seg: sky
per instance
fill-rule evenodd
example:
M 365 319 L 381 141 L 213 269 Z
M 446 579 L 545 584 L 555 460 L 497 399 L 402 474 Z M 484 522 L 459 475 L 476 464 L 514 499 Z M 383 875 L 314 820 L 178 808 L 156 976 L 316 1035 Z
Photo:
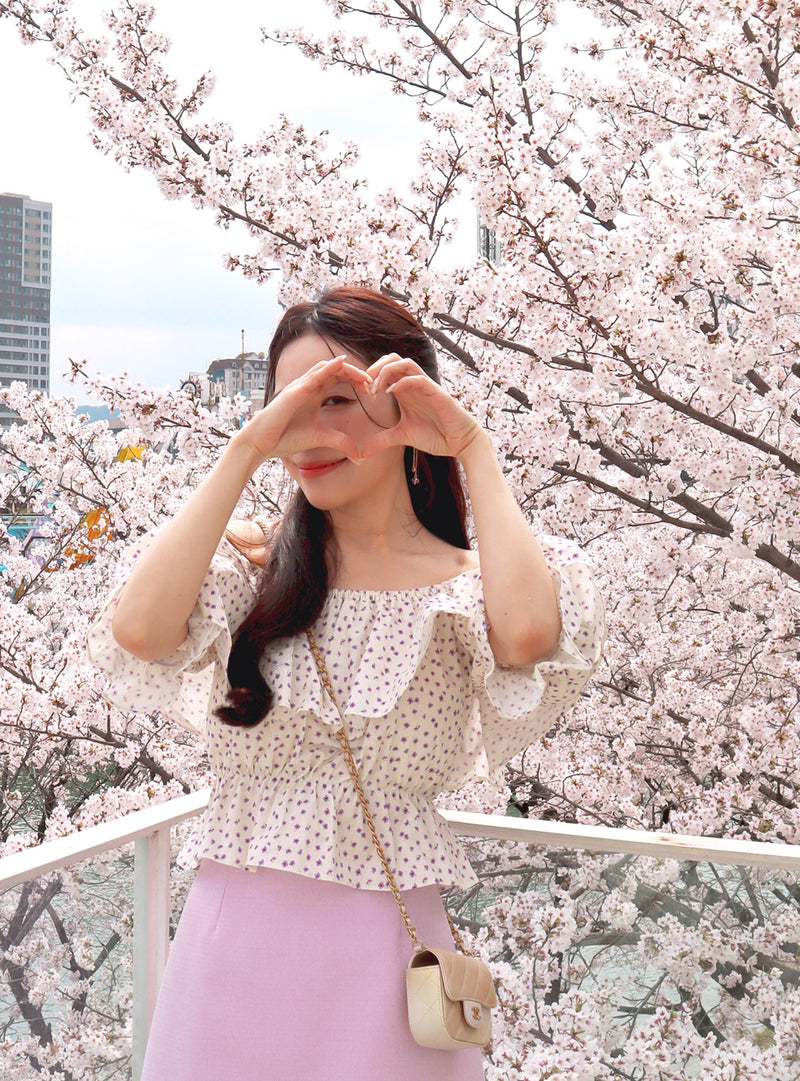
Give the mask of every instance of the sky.
M 67 79 L 48 59 L 45 47 L 24 45 L 10 20 L 0 19 L 0 188 L 53 203 L 53 230 L 51 395 L 73 395 L 79 405 L 90 401 L 85 392 L 64 380 L 69 357 L 86 363 L 87 368 L 143 380 L 149 385 L 178 387 L 190 370 L 204 370 L 212 360 L 240 353 L 243 329 L 246 350 L 264 351 L 280 314 L 272 285 L 258 285 L 223 268 L 224 252 L 250 247 L 244 231 L 217 229 L 210 212 L 202 212 L 181 201 L 165 200 L 149 173 L 126 171 L 91 146 L 89 121 L 83 103 L 70 100 Z M 283 112 L 306 125 L 308 132 L 329 131 L 331 142 L 352 138 L 362 146 L 362 161 L 373 190 L 385 184 L 402 185 L 416 156 L 419 129 L 412 102 L 398 97 L 379 81 L 353 78 L 340 71 L 324 72 L 289 48 L 262 42 L 259 27 L 308 25 L 320 30 L 331 17 L 322 0 L 228 0 L 223 7 L 191 0 L 153 0 L 158 13 L 155 27 L 172 39 L 173 71 L 187 82 L 208 69 L 218 78 L 206 115 L 231 122 L 239 138 L 252 138 Z M 76 12 L 95 33 L 108 0 L 77 0 Z
M 11 20 L 0 18 L 0 192 L 12 192 L 53 203 L 51 394 L 75 396 L 78 405 L 92 400 L 64 378 L 71 357 L 93 371 L 130 376 L 152 386 L 177 388 L 190 371 L 205 370 L 214 359 L 238 355 L 244 342 L 246 351 L 265 351 L 280 314 L 273 284 L 259 285 L 225 269 L 224 253 L 252 249 L 244 230 L 216 228 L 211 211 L 200 212 L 184 201 L 165 200 L 149 173 L 129 172 L 92 147 L 87 110 L 80 100 L 71 101 L 67 79 L 49 60 L 45 46 L 23 44 Z M 216 88 L 201 117 L 230 122 L 238 139 L 253 139 L 284 113 L 314 134 L 327 129 L 331 146 L 348 139 L 361 147 L 362 172 L 374 193 L 389 185 L 402 191 L 415 170 L 421 129 L 413 100 L 391 93 L 389 79 L 351 77 L 339 69 L 325 72 L 292 49 L 261 41 L 261 28 L 306 26 L 321 34 L 335 24 L 324 0 L 225 0 L 224 5 L 198 0 L 151 0 L 157 11 L 155 28 L 173 41 L 168 68 L 187 87 L 209 69 L 217 78 Z M 560 6 L 559 26 L 547 33 L 554 58 L 590 28 L 585 13 L 566 2 Z M 467 193 L 451 208 L 462 221 L 448 258 L 462 262 L 475 255 L 476 220 Z M 105 34 L 101 16 L 112 0 L 72 0 L 79 22 L 95 34 Z M 554 79 L 561 61 L 553 59 Z

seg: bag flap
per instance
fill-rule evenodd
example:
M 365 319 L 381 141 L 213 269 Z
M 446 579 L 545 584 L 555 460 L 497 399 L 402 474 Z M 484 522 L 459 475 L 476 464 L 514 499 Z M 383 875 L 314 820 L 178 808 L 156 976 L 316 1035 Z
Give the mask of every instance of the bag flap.
M 437 963 L 441 971 L 445 992 L 451 1000 L 460 1001 L 467 999 L 477 1002 L 488 1008 L 494 1008 L 497 1004 L 494 982 L 488 967 L 480 959 L 442 948 L 425 947 L 423 951 L 415 952 L 408 967 L 414 968 Z

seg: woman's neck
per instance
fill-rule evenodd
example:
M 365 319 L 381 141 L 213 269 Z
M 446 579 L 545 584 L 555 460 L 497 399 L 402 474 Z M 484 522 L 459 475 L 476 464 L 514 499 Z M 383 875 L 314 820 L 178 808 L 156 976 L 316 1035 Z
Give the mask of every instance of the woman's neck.
M 372 499 L 369 503 L 340 508 L 329 513 L 335 542 L 341 554 L 350 554 L 407 551 L 416 547 L 426 531 L 416 517 L 406 488 L 405 499 Z

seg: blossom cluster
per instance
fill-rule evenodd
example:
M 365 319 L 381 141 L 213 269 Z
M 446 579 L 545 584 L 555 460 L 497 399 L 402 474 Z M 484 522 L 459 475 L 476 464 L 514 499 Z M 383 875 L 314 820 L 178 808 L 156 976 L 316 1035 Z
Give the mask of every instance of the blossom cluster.
M 105 39 L 84 34 L 68 0 L 0 0 L 0 14 L 57 61 L 88 111 L 94 143 L 125 167 L 148 170 L 168 198 L 185 198 L 239 237 L 228 266 L 261 281 L 278 269 L 282 302 L 305 299 L 336 282 L 367 283 L 405 301 L 439 347 L 445 383 L 489 430 L 512 489 L 539 531 L 574 538 L 594 561 L 609 610 L 603 667 L 574 710 L 508 768 L 502 780 L 446 798 L 447 805 L 598 824 L 795 843 L 800 837 L 797 694 L 800 678 L 800 212 L 797 205 L 800 11 L 791 3 L 584 0 L 578 7 L 507 0 L 325 0 L 338 21 L 330 36 L 303 27 L 277 36 L 321 65 L 384 81 L 416 103 L 422 131 L 417 169 L 406 191 L 370 191 L 356 146 L 314 133 L 283 115 L 247 144 L 210 113 L 212 77 L 183 89 L 169 71 L 169 46 L 149 5 L 129 0 L 110 11 Z M 493 1078 L 788 1078 L 796 1055 L 798 894 L 792 880 L 734 877 L 697 865 L 521 854 L 499 842 L 474 848 L 488 897 L 481 911 L 455 899 L 504 990 L 486 1075 Z M 0 839 L 8 852 L 203 783 L 203 749 L 155 716 L 126 717 L 108 706 L 80 645 L 122 550 L 132 537 L 170 516 L 214 460 L 244 411 L 240 401 L 211 416 L 184 397 L 76 370 L 87 390 L 120 411 L 129 427 L 120 435 L 74 418 L 71 406 L 12 385 L 1 396 L 27 423 L 3 436 L 0 503 L 30 508 L 49 521 L 35 550 L 3 534 L 0 659 L 7 780 L 0 817 Z M 500 257 L 454 261 L 447 252 L 464 194 L 499 243 Z M 90 1076 L 97 1063 L 77 1028 L 68 1039 L 73 1077 Z M 265 473 L 241 509 L 281 507 L 281 486 Z M 560 17 L 574 21 L 568 51 L 553 51 Z M 53 991 L 41 974 L 28 981 L 31 1003 Z

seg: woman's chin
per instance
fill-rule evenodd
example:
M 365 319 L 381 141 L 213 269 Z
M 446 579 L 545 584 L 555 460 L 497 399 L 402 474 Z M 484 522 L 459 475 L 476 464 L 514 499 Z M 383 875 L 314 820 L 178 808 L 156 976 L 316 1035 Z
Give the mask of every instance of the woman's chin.
M 304 484 L 300 482 L 300 487 L 310 505 L 321 511 L 332 511 L 351 504 L 358 496 L 354 497 L 353 493 L 335 489 L 331 486 L 316 483 Z
M 338 510 L 341 504 L 337 501 L 320 495 L 311 495 L 304 493 L 309 504 L 316 509 L 324 512 L 328 512 Z
M 374 486 L 362 491 L 325 490 L 320 486 L 301 486 L 309 503 L 318 510 L 326 512 L 333 512 L 361 508 L 374 508 L 376 502 Z

